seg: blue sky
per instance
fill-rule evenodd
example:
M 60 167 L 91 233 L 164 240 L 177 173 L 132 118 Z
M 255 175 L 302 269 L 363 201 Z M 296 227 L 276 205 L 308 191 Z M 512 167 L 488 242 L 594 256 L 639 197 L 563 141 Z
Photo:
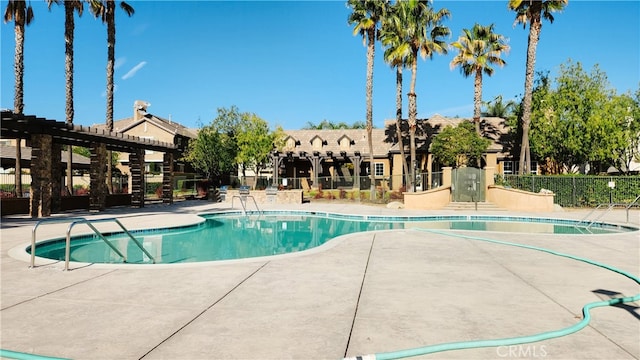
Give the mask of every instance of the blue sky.
M 194 127 L 209 123 L 216 115 L 216 108 L 236 106 L 242 111 L 255 113 L 273 126 L 279 125 L 286 129 L 300 129 L 309 122 L 318 123 L 323 120 L 351 123 L 365 120 L 366 49 L 347 23 L 349 10 L 343 1 L 128 1 L 137 10 L 131 19 L 119 8 L 116 17 L 117 30 L 114 116 L 115 120 L 131 116 L 135 99 L 151 102 L 148 112 Z M 611 86 L 619 93 L 638 90 L 640 80 L 640 1 L 587 1 L 571 0 L 563 13 L 555 13 L 555 23 L 544 22 L 537 52 L 536 71 L 546 70 L 555 78 L 560 64 L 570 60 L 581 63 L 588 72 L 596 63 L 607 75 Z M 32 1 L 36 20 L 26 29 L 24 113 L 65 121 L 64 38 L 64 8 L 56 5 L 49 12 L 44 1 Z M 474 23 L 495 24 L 495 31 L 507 37 L 511 50 L 504 57 L 508 65 L 496 69 L 492 77 L 484 77 L 483 100 L 490 100 L 500 94 L 507 100 L 523 94 L 528 28 L 513 25 L 514 13 L 507 9 L 507 1 L 433 1 L 433 7 L 450 9 L 452 17 L 444 23 L 453 32 L 448 42 L 456 41 L 463 28 L 471 28 Z M 104 124 L 106 103 L 106 27 L 86 10 L 81 18 L 76 18 L 75 47 L 75 125 Z M 471 117 L 473 108 L 473 80 L 448 67 L 455 52 L 419 61 L 417 82 L 418 116 L 422 118 L 435 115 Z M 378 43 L 375 57 L 373 110 L 374 126 L 382 127 L 385 120 L 395 118 L 395 73 L 382 59 L 383 50 Z M 13 23 L 2 23 L 1 28 L 1 108 L 13 108 L 14 84 L 13 60 L 14 42 Z M 404 114 L 406 118 L 410 73 L 407 69 L 404 79 Z M 3 13 L 8 2 L 0 1 Z

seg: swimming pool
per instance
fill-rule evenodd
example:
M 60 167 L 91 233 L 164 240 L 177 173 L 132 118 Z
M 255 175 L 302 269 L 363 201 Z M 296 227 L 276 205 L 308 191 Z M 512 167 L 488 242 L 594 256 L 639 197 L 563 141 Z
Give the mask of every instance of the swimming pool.
M 606 234 L 638 230 L 635 228 L 604 223 L 595 223 L 588 227 L 579 221 L 544 218 L 532 218 L 505 216 L 459 215 L 408 217 L 404 216 L 364 216 L 302 211 L 269 211 L 245 215 L 237 212 L 230 212 L 201 215 L 206 221 L 192 226 L 135 231 L 131 232 L 154 259 L 155 263 L 172 264 L 249 258 L 299 252 L 317 247 L 336 237 L 357 232 L 419 228 L 423 229 L 489 231 L 524 233 L 579 235 L 592 234 Z M 123 263 L 122 258 L 96 235 L 74 236 L 71 242 L 70 261 L 90 263 Z M 124 233 L 103 234 L 120 251 L 127 256 L 127 263 L 144 264 L 151 262 L 148 256 Z M 56 260 L 65 260 L 65 238 L 40 242 L 36 248 L 36 256 Z

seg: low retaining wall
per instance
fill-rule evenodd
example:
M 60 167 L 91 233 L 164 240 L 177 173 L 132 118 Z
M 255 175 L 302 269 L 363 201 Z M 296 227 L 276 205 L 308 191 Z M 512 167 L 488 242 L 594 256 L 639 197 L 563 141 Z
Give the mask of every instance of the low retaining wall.
M 0 198 L 0 214 L 3 216 L 7 215 L 22 214 L 28 214 L 30 207 L 29 198 L 24 197 L 22 198 Z
M 268 193 L 264 190 L 253 190 L 248 194 L 254 197 L 256 203 L 261 204 L 269 203 L 284 204 L 303 204 L 303 190 L 280 190 Z M 240 196 L 238 189 L 229 189 L 226 194 L 224 202 L 231 203 L 234 196 Z M 234 204 L 239 204 L 239 199 L 235 199 Z M 249 200 L 249 207 L 253 201 Z
M 500 207 L 510 210 L 519 211 L 544 212 L 550 212 L 554 211 L 554 198 L 555 194 L 551 193 L 535 193 L 493 185 L 488 187 L 486 195 L 486 200 Z
M 404 197 L 404 209 L 425 210 L 435 210 L 444 208 L 450 202 L 451 186 L 447 186 L 445 187 L 441 187 L 425 191 L 417 192 L 407 192 L 403 193 Z

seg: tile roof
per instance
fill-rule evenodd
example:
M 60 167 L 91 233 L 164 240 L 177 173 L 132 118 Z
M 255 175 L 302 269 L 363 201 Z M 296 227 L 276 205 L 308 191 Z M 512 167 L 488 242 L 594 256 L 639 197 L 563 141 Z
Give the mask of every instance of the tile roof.
M 296 141 L 296 148 L 284 150 L 287 151 L 312 153 L 319 150 L 323 155 L 327 151 L 331 151 L 336 154 L 343 150 L 340 145 L 339 140 L 346 135 L 352 141 L 350 148 L 347 153 L 358 151 L 365 157 L 369 154 L 366 129 L 306 129 L 302 130 L 285 130 L 285 133 Z M 447 126 L 456 126 L 463 121 L 473 121 L 468 118 L 448 118 L 437 114 L 428 119 L 417 119 L 416 139 L 419 151 L 425 151 L 423 147 L 430 143 L 425 139 L 438 133 Z M 395 120 L 386 120 L 384 129 L 377 128 L 372 129 L 373 151 L 375 157 L 385 157 L 390 153 L 399 153 L 399 144 L 395 142 Z M 503 151 L 502 139 L 509 131 L 504 119 L 496 117 L 482 117 L 481 122 L 481 127 L 486 137 L 493 141 L 488 150 L 499 153 Z M 314 148 L 312 142 L 318 136 L 323 142 L 322 149 Z M 403 130 L 407 135 L 408 129 L 407 121 L 403 121 Z M 408 153 L 410 149 L 407 144 L 404 149 Z

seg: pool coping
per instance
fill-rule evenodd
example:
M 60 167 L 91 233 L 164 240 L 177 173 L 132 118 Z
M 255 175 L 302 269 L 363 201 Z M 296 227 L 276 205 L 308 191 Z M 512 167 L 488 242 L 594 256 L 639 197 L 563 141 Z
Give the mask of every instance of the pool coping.
M 203 212 L 195 214 L 201 219 L 178 225 L 156 228 L 142 228 L 130 230 L 131 234 L 143 236 L 150 235 L 155 232 L 187 230 L 204 224 L 209 216 L 236 216 L 240 215 L 253 216 L 295 215 L 300 216 L 315 216 L 348 220 L 368 221 L 436 222 L 443 221 L 487 221 L 580 226 L 585 220 L 564 219 L 560 218 L 504 215 L 477 215 L 473 214 L 447 215 L 407 215 L 403 216 L 381 215 L 363 215 L 326 211 L 300 210 L 285 210 L 245 211 L 231 209 L 213 212 Z M 322 244 L 309 249 L 289 253 L 241 258 L 178 263 L 143 264 L 137 263 L 103 263 L 72 261 L 68 263 L 74 267 L 90 267 L 111 269 L 128 268 L 149 270 L 178 267 L 228 265 L 228 264 L 261 262 L 271 260 L 275 261 L 292 257 L 309 255 L 330 249 L 349 236 L 363 232 L 381 232 L 388 231 L 392 232 L 400 229 L 390 229 L 386 230 L 367 230 L 341 235 L 328 240 Z M 632 225 L 598 221 L 587 224 L 601 229 L 616 228 L 621 233 L 640 231 L 640 227 Z M 9 256 L 17 260 L 31 262 L 31 256 L 28 250 L 32 246 L 31 242 L 18 245 L 8 251 Z M 64 260 L 57 260 L 35 256 L 35 267 L 48 266 L 64 263 Z M 618 232 L 614 231 L 610 233 L 559 234 L 551 233 L 539 233 L 546 236 L 588 236 L 611 235 Z M 64 236 L 37 240 L 35 244 L 64 241 Z M 500 231 L 491 230 L 457 229 L 445 229 L 445 231 L 477 232 L 476 231 L 491 233 Z M 92 232 L 73 235 L 71 239 L 94 236 Z M 120 234 L 124 231 L 117 231 L 103 232 L 103 235 Z M 527 234 L 527 232 L 509 231 L 514 234 Z
M 414 345 L 482 336 L 473 329 L 500 320 L 486 317 L 487 323 L 476 323 L 464 317 L 450 318 L 452 307 L 434 299 L 440 308 L 431 312 L 422 298 L 407 298 L 405 294 L 386 291 L 389 287 L 408 289 L 407 296 L 428 296 L 431 291 L 442 290 L 443 281 L 456 278 L 456 273 L 441 273 L 442 279 L 420 284 L 424 289 L 416 293 L 415 282 L 431 272 L 428 262 L 410 262 L 411 258 L 395 259 L 390 255 L 400 252 L 409 257 L 418 257 L 420 251 L 431 253 L 438 259 L 440 247 L 452 246 L 456 249 L 493 254 L 482 273 L 488 276 L 495 271 L 513 280 L 492 282 L 488 290 L 500 295 L 499 302 L 505 302 L 501 332 L 516 334 L 521 330 L 512 324 L 528 323 L 525 330 L 557 328 L 559 322 L 575 323 L 585 299 L 597 298 L 592 289 L 616 290 L 629 295 L 639 287 L 613 276 L 603 276 L 598 270 L 552 260 L 544 277 L 528 276 L 538 261 L 521 261 L 519 252 L 461 241 L 454 244 L 437 235 L 429 236 L 435 247 L 422 248 L 419 232 L 405 231 L 390 238 L 387 231 L 350 234 L 326 251 L 274 261 L 269 260 L 178 268 L 156 272 L 127 268 L 113 270 L 90 266 L 65 272 L 55 265 L 29 269 L 27 263 L 10 258 L 7 251 L 28 237 L 32 222 L 16 220 L 14 224 L 2 224 L 2 349 L 75 358 L 234 358 L 253 359 L 276 358 L 336 358 L 403 349 Z M 545 350 L 553 358 L 640 358 L 638 318 L 622 308 L 595 310 L 592 324 L 574 335 L 522 346 L 523 351 Z M 639 265 L 637 232 L 618 235 L 592 235 L 585 237 L 557 237 L 563 240 L 550 242 L 545 237 L 523 234 L 511 239 L 528 244 L 540 244 L 598 259 L 636 272 Z M 468 304 L 478 316 L 492 303 L 483 303 L 482 291 L 473 292 L 467 301 L 457 287 L 445 288 L 447 298 L 456 299 L 463 310 Z M 159 207 L 129 220 L 136 223 L 180 222 L 171 210 Z M 506 347 L 464 350 L 442 355 L 449 358 L 500 358 Z M 529 291 L 535 296 L 534 311 L 518 312 L 517 308 L 527 309 L 527 298 L 521 298 L 516 290 Z M 394 210 L 357 206 L 352 211 L 368 214 L 390 213 Z M 569 219 L 582 217 L 586 212 L 571 211 L 554 215 Z M 608 214 L 606 221 L 621 222 L 621 212 Z M 315 206 L 321 210 L 348 211 L 339 207 Z M 74 318 L 73 325 L 66 326 L 58 320 Z M 640 223 L 639 212 L 634 212 L 633 225 Z M 430 329 L 441 321 L 458 326 L 442 326 Z M 469 270 L 477 267 L 470 257 Z M 194 207 L 191 213 L 199 213 L 202 209 Z

